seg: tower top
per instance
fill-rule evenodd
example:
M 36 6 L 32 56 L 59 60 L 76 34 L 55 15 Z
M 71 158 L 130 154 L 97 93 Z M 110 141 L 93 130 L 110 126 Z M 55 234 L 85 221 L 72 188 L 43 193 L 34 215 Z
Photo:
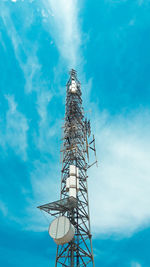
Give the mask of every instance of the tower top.
M 77 70 L 71 69 L 70 73 L 71 77 L 76 76 L 77 72 L 75 71 Z
M 81 95 L 81 85 L 77 77 L 77 73 L 76 70 L 72 69 L 71 70 L 69 73 L 70 73 L 69 81 L 68 79 L 67 86 L 67 91 L 68 93 L 72 93 L 76 94 L 75 93 L 79 95 Z

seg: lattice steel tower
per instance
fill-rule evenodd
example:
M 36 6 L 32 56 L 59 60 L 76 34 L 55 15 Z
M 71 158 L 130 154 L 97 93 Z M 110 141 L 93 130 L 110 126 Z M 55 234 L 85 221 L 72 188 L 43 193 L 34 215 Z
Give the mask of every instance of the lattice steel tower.
M 61 152 L 62 156 L 61 185 L 61 191 L 60 200 L 37 207 L 47 212 L 57 218 L 50 224 L 49 231 L 50 236 L 53 238 L 57 245 L 56 261 L 55 266 L 69 266 L 73 267 L 86 266 L 94 266 L 94 261 L 92 245 L 92 237 L 90 227 L 89 205 L 88 198 L 88 189 L 87 182 L 88 178 L 87 173 L 88 168 L 98 161 L 96 159 L 93 164 L 89 165 L 89 148 L 96 154 L 95 145 L 95 139 L 93 135 L 90 142 L 90 138 L 91 134 L 90 121 L 84 118 L 84 113 L 82 105 L 81 90 L 81 85 L 77 78 L 76 71 L 71 69 L 69 81 L 66 86 L 67 90 L 66 102 L 65 119 L 63 129 L 62 148 Z

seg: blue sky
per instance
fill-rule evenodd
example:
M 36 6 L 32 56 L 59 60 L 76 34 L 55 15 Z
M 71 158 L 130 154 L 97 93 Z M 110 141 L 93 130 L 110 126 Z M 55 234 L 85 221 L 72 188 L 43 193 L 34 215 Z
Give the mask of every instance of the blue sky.
M 60 140 L 65 108 L 65 86 L 70 68 L 75 68 L 82 85 L 83 101 L 87 117 L 91 119 L 92 129 L 96 137 L 97 153 L 99 164 L 98 170 L 94 166 L 89 173 L 89 191 L 93 242 L 96 266 L 111 267 L 150 267 L 149 247 L 150 233 L 150 98 L 150 81 L 149 77 L 150 59 L 150 0 L 98 0 L 94 1 L 62 0 L 0 0 L 0 71 L 1 75 L 0 84 L 0 173 L 0 265 L 5 267 L 44 266 L 54 266 L 56 244 L 49 238 L 47 231 L 51 218 L 41 213 L 36 206 L 59 199 L 60 183 Z

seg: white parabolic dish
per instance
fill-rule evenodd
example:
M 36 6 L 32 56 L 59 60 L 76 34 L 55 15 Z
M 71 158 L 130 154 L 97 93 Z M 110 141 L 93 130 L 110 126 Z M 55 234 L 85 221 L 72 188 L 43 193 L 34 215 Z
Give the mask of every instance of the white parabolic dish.
M 57 245 L 61 245 L 70 242 L 74 236 L 75 232 L 75 228 L 74 227 L 70 222 L 68 218 L 64 216 L 61 216 L 57 218 L 50 224 L 49 229 L 49 234 L 54 240 Z

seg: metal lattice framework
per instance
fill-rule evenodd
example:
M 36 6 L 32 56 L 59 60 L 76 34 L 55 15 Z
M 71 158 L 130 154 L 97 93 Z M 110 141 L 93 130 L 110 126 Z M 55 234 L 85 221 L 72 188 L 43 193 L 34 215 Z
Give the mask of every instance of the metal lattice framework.
M 69 80 L 67 84 L 66 108 L 65 117 L 65 122 L 63 128 L 63 139 L 62 137 L 63 146 L 61 152 L 62 156 L 61 195 L 60 200 L 58 201 L 41 206 L 39 208 L 55 216 L 63 215 L 68 217 L 70 221 L 75 227 L 75 236 L 69 243 L 57 246 L 56 261 L 55 266 L 70 266 L 74 267 L 85 266 L 94 266 L 94 261 L 92 245 L 92 237 L 90 227 L 89 205 L 88 196 L 88 187 L 87 182 L 88 178 L 87 173 L 88 168 L 98 161 L 95 161 L 93 164 L 89 165 L 89 149 L 93 150 L 96 157 L 95 143 L 95 139 L 93 135 L 91 142 L 89 139 L 91 134 L 90 125 L 90 121 L 84 118 L 84 113 L 82 105 L 81 90 L 81 85 L 77 78 L 76 71 L 71 69 Z M 66 182 L 69 175 L 69 169 L 70 165 L 74 165 L 79 171 L 79 188 L 76 197 L 69 197 L 68 192 L 66 189 Z M 74 93 L 70 89 L 71 83 L 75 83 L 76 87 Z

